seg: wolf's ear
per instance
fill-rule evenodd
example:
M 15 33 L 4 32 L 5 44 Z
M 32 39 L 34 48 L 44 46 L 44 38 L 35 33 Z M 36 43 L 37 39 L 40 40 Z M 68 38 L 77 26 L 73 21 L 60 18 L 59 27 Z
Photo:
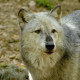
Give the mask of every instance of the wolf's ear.
M 61 20 L 62 10 L 61 12 L 61 7 L 62 6 L 58 5 L 50 11 L 50 15 L 54 17 L 59 23 L 61 23 L 60 18 Z
M 19 22 L 21 30 L 23 29 L 26 23 L 28 23 L 29 19 L 30 21 L 31 15 L 32 14 L 29 14 L 26 10 L 22 9 L 20 9 L 18 13 Z

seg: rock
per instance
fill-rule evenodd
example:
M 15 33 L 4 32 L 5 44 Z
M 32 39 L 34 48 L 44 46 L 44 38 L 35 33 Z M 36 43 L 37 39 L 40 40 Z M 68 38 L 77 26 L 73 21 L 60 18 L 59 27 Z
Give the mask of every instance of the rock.
M 17 58 L 16 57 L 16 55 L 12 55 L 8 58 L 13 59 Z
M 30 1 L 29 6 L 29 7 L 33 7 L 37 4 L 33 1 Z
M 5 29 L 5 26 L 1 25 L 0 24 L 0 29 Z

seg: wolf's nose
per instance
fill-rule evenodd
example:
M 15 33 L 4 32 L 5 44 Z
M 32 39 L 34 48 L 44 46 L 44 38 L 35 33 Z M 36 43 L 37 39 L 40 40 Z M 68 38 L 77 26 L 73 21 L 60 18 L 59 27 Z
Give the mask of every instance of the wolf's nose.
M 54 44 L 46 44 L 46 48 L 49 50 L 51 50 L 55 47 Z

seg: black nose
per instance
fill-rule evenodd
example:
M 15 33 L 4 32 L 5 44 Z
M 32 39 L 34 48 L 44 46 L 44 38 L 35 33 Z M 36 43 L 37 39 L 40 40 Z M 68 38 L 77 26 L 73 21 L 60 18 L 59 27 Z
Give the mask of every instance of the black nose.
M 55 47 L 54 44 L 46 44 L 46 48 L 49 50 L 51 50 Z
M 55 46 L 54 46 L 52 37 L 48 35 L 46 38 L 46 47 L 48 50 L 52 50 Z

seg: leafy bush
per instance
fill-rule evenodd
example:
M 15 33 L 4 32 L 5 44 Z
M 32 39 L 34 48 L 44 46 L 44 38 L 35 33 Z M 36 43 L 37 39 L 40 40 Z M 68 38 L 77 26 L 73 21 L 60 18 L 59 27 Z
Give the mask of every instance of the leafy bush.
M 37 4 L 47 7 L 49 9 L 51 9 L 53 7 L 55 0 L 35 0 Z M 63 0 L 56 0 L 59 1 L 65 1 Z
M 35 0 L 37 4 L 47 7 L 49 9 L 51 9 L 53 6 L 53 1 L 51 0 Z

